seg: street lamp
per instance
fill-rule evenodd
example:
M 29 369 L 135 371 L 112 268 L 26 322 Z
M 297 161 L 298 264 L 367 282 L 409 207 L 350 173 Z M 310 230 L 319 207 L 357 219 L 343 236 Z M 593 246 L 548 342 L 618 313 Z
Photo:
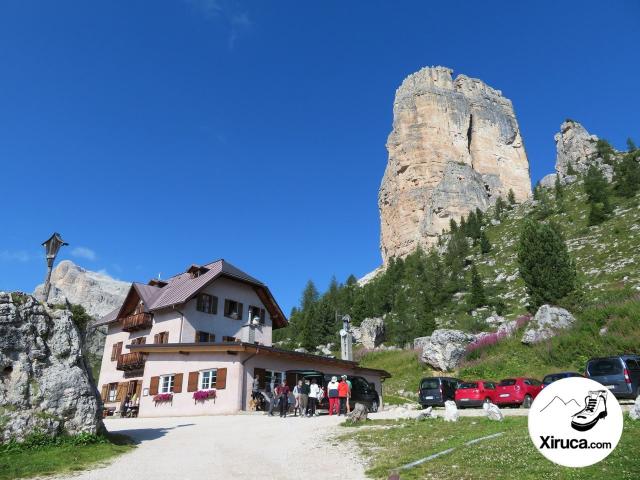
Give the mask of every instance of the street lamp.
M 47 266 L 47 274 L 44 286 L 44 302 L 47 302 L 50 288 L 50 279 L 54 262 L 61 246 L 67 246 L 69 243 L 64 242 L 60 235 L 55 231 L 52 236 L 41 244 L 45 247 Z

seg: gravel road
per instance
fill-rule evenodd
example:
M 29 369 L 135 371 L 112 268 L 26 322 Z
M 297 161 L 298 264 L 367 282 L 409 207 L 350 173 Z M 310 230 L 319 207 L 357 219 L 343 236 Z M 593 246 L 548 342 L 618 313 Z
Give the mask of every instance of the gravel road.
M 340 444 L 334 439 L 345 431 L 338 425 L 344 418 L 324 416 L 313 418 L 288 417 L 284 419 L 257 414 L 241 414 L 241 415 L 170 418 L 111 419 L 104 422 L 110 431 L 129 435 L 140 443 L 135 450 L 116 459 L 110 464 L 82 473 L 57 478 L 80 480 L 177 480 L 200 480 L 212 478 L 264 480 L 313 478 L 351 480 L 365 479 L 364 468 L 357 456 L 355 445 Z

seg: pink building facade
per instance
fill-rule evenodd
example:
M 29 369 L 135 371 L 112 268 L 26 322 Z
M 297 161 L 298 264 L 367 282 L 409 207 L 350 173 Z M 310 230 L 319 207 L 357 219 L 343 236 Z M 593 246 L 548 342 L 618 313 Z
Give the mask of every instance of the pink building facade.
M 378 392 L 378 406 L 382 404 L 382 381 L 388 374 L 384 371 L 361 368 L 357 363 L 272 348 L 272 329 L 287 326 L 286 318 L 266 285 L 223 260 L 204 265 L 193 265 L 186 271 L 165 281 L 153 280 L 147 284 L 133 284 L 122 306 L 98 321 L 97 325 L 109 325 L 98 385 L 107 412 L 119 412 L 125 404 L 132 406 L 138 415 L 148 417 L 229 414 L 248 409 L 255 376 L 260 376 L 261 389 L 285 379 L 292 383 L 299 377 L 293 372 L 302 370 L 334 374 L 344 374 L 364 379 Z

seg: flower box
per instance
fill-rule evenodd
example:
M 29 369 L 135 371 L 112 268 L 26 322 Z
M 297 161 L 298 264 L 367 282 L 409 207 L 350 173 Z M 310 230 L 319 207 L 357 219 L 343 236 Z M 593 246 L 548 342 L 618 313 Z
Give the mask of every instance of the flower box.
M 172 402 L 173 397 L 173 393 L 164 393 L 162 394 L 158 394 L 153 397 L 153 401 L 157 404 L 159 403 Z
M 216 390 L 199 390 L 193 393 L 193 398 L 195 402 L 203 402 L 206 400 L 213 399 L 215 404 L 215 398 L 216 400 L 217 396 Z

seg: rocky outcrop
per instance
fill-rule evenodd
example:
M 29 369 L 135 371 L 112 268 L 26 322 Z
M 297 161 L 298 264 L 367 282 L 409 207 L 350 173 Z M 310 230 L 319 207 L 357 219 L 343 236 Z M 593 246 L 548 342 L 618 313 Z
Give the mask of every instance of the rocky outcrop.
M 381 318 L 365 318 L 359 327 L 352 327 L 352 333 L 354 341 L 363 345 L 365 348 L 370 349 L 376 348 L 382 344 L 385 338 L 385 329 L 384 320 Z
M 588 170 L 591 165 L 596 165 L 602 172 L 610 183 L 613 177 L 613 167 L 598 156 L 597 145 L 599 139 L 596 135 L 592 135 L 578 122 L 571 120 L 567 120 L 560 126 L 560 131 L 554 137 L 556 144 L 557 157 L 556 158 L 556 172 L 565 183 L 572 183 L 566 177 L 572 177 L 568 173 L 570 167 L 577 173 L 583 174 Z M 544 184 L 549 183 L 550 179 L 547 179 Z M 555 176 L 552 181 L 555 182 Z
M 635 401 L 629 412 L 629 417 L 633 420 L 640 420 L 640 396 L 638 396 Z
M 456 368 L 464 357 L 466 352 L 466 347 L 476 340 L 476 336 L 458 330 L 444 329 L 438 329 L 433 331 L 432 335 L 429 337 L 429 341 L 425 343 L 420 358 L 422 362 L 427 364 L 436 369 L 443 371 L 450 371 Z
M 122 304 L 131 285 L 130 283 L 117 280 L 105 274 L 87 270 L 68 260 L 64 260 L 59 263 L 53 271 L 51 277 L 51 286 L 48 303 L 62 305 L 67 303 L 81 305 L 89 315 L 96 319 L 100 318 Z M 106 327 L 100 327 L 96 328 L 89 325 L 83 334 L 84 348 L 92 364 L 98 369 L 101 361 L 106 337 Z M 38 300 L 43 300 L 43 284 L 36 286 L 34 295 Z
M 504 415 L 498 406 L 492 403 L 484 403 L 483 408 L 486 416 L 489 420 L 498 421 L 504 421 Z
M 100 402 L 83 357 L 79 332 L 72 320 L 71 312 L 65 309 L 48 310 L 33 297 L 25 294 L 0 292 L 0 441 L 23 438 L 36 430 L 52 436 L 63 434 L 98 433 L 104 428 L 99 413 Z
M 447 422 L 454 422 L 458 421 L 459 417 L 459 412 L 456 405 L 454 401 L 450 400 L 445 401 L 445 409 L 443 418 Z
M 558 330 L 566 329 L 570 327 L 575 323 L 575 319 L 572 314 L 565 309 L 548 305 L 544 305 L 539 308 L 534 317 L 529 323 L 527 328 L 524 333 L 521 341 L 525 344 L 533 344 L 550 338 L 554 336 Z
M 68 260 L 64 260 L 59 263 L 52 273 L 51 278 L 51 286 L 48 303 L 55 304 L 63 304 L 67 302 L 83 306 L 87 313 L 96 319 L 105 315 L 121 305 L 132 283 L 120 281 L 101 273 L 87 270 Z M 34 295 L 38 300 L 43 300 L 43 284 L 36 286 Z
M 379 193 L 379 206 L 381 218 L 381 250 L 385 263 L 392 257 L 403 257 L 419 246 L 426 248 L 434 244 L 438 234 L 449 227 L 450 218 L 458 219 L 476 208 L 485 209 L 500 196 L 505 198 L 511 188 L 520 202 L 530 197 L 529 165 L 511 102 L 498 91 L 478 80 L 462 75 L 452 79 L 452 70 L 441 66 L 422 69 L 406 78 L 395 94 L 393 128 L 387 142 L 389 158 Z

